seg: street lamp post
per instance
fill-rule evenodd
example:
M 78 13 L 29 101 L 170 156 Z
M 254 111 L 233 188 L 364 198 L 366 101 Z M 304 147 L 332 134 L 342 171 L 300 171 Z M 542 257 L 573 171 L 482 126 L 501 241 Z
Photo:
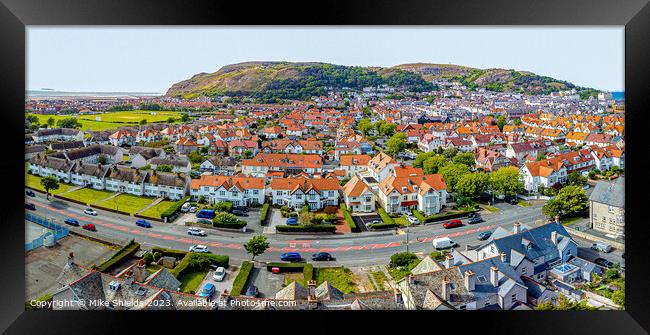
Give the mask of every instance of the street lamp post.
M 406 230 L 406 251 L 408 254 L 409 250 L 409 228 L 407 225 Z

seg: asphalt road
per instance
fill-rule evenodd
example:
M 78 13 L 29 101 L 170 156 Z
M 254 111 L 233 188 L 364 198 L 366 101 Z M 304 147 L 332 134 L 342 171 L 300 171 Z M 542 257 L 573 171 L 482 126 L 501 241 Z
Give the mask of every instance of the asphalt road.
M 458 243 L 462 251 L 468 245 L 478 245 L 483 242 L 477 240 L 478 233 L 501 226 L 511 230 L 515 221 L 532 226 L 544 223 L 544 218 L 540 211 L 541 205 L 522 207 L 504 204 L 500 213 L 482 212 L 485 222 L 451 229 L 444 229 L 441 224 L 420 225 L 408 228 L 408 234 L 393 231 L 385 232 L 369 232 L 341 235 L 324 235 L 316 236 L 269 234 L 270 249 L 262 255 L 255 258 L 259 261 L 277 261 L 282 252 L 296 251 L 307 257 L 318 251 L 330 252 L 337 260 L 329 262 L 319 262 L 323 264 L 357 266 L 386 264 L 392 254 L 406 250 L 407 235 L 409 252 L 432 252 L 431 238 L 448 236 Z M 208 229 L 208 236 L 204 237 L 189 236 L 186 228 L 183 224 L 152 222 L 153 228 L 144 228 L 134 225 L 137 218 L 96 209 L 98 216 L 90 216 L 83 213 L 84 206 L 54 198 L 47 200 L 43 194 L 37 193 L 35 197 L 26 197 L 26 202 L 33 202 L 36 206 L 35 214 L 49 218 L 53 218 L 62 224 L 65 219 L 70 217 L 78 219 L 81 225 L 88 223 L 95 223 L 98 232 L 83 231 L 84 233 L 113 241 L 125 242 L 133 238 L 144 246 L 156 246 L 186 251 L 192 244 L 203 244 L 208 246 L 213 253 L 229 255 L 234 262 L 251 259 L 242 246 L 253 234 L 240 232 L 230 232 Z M 592 250 L 582 251 L 589 257 L 593 256 Z M 72 230 L 81 230 L 81 227 L 68 227 Z M 583 244 L 588 246 L 592 243 L 587 241 Z

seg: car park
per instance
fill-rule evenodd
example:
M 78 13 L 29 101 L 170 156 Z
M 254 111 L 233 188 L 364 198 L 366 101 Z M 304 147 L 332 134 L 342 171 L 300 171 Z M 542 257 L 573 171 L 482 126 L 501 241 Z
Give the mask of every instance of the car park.
M 35 197 L 35 193 L 31 190 L 27 190 L 26 193 L 26 195 L 31 197 Z
M 200 236 L 207 236 L 206 232 L 203 230 L 197 229 L 199 228 L 189 227 L 187 233 L 189 234 L 187 235 Z
M 31 210 L 36 210 L 36 208 L 34 204 L 32 203 L 25 203 L 25 208 Z
M 312 255 L 312 260 L 315 261 L 321 261 L 326 260 L 324 261 L 329 261 L 334 259 L 331 254 L 330 254 L 326 252 L 319 252 Z
M 210 252 L 207 246 L 203 245 L 192 245 L 189 249 L 190 252 L 203 253 L 208 253 Z
M 489 239 L 492 234 L 493 233 L 489 231 L 485 231 L 478 234 L 478 240 L 485 240 Z
M 245 211 L 239 210 L 233 210 L 232 213 L 233 214 L 237 216 L 248 216 L 248 215 Z
M 90 208 L 86 208 L 85 210 L 84 208 L 84 213 L 88 215 L 95 216 L 97 216 L 97 213 L 94 209 Z
M 595 259 L 594 263 L 598 265 L 606 268 L 609 269 L 614 267 L 614 263 L 610 261 L 603 258 L 599 258 Z
M 137 226 L 143 227 L 146 228 L 150 228 L 152 227 L 151 223 L 143 219 L 140 219 L 135 222 Z
M 485 221 L 481 218 L 477 216 L 476 216 L 469 218 L 468 223 L 469 224 L 475 224 L 480 223 Z
M 216 289 L 213 283 L 208 283 L 207 284 L 206 283 L 200 292 L 199 292 L 198 296 L 201 297 L 210 297 L 215 293 Z
M 452 228 L 459 227 L 463 226 L 462 222 L 459 220 L 451 220 L 443 224 L 443 227 L 446 229 Z
M 75 219 L 69 218 L 63 221 L 65 222 L 63 223 L 74 226 L 79 226 L 79 221 Z
M 245 296 L 252 297 L 257 297 L 259 293 L 258 289 L 256 286 L 252 285 L 250 285 L 247 289 L 245 293 Z
M 216 281 L 223 281 L 226 275 L 226 271 L 224 267 L 218 267 L 215 271 L 213 276 L 212 278 Z
M 302 260 L 302 258 L 300 254 L 296 252 L 289 252 L 281 254 L 280 259 L 283 261 L 298 261 Z
M 96 231 L 96 228 L 94 224 L 90 223 L 91 224 L 86 224 L 81 227 L 85 230 L 93 231 Z

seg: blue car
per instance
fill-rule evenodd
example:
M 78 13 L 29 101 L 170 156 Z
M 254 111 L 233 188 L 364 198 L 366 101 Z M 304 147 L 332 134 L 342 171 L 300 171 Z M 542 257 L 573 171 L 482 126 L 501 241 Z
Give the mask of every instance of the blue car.
M 136 225 L 142 227 L 146 228 L 150 228 L 152 227 L 151 223 L 143 219 L 140 219 L 136 221 Z
M 289 225 L 298 225 L 298 221 L 296 217 L 290 217 L 292 218 L 288 218 L 286 224 Z
M 215 288 L 214 284 L 208 282 L 198 294 L 199 297 L 210 297 L 214 294 L 216 289 Z
M 300 254 L 296 252 L 289 252 L 281 254 L 280 259 L 283 261 L 300 261 L 302 258 Z
M 69 218 L 63 221 L 65 222 L 63 223 L 74 226 L 79 226 L 79 224 L 78 220 L 70 218 Z

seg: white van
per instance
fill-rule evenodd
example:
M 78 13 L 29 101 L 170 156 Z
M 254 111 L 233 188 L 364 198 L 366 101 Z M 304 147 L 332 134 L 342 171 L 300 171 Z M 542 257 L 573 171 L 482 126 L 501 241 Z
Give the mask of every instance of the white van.
M 437 238 L 432 240 L 433 247 L 438 250 L 443 249 L 454 247 L 458 244 L 446 236 L 441 238 Z
M 187 212 L 189 211 L 191 207 L 191 203 L 189 202 L 187 202 L 183 204 L 181 208 L 181 212 Z
M 611 252 L 612 248 L 610 245 L 602 242 L 596 242 L 598 243 L 594 243 L 591 245 L 591 249 L 607 253 Z

